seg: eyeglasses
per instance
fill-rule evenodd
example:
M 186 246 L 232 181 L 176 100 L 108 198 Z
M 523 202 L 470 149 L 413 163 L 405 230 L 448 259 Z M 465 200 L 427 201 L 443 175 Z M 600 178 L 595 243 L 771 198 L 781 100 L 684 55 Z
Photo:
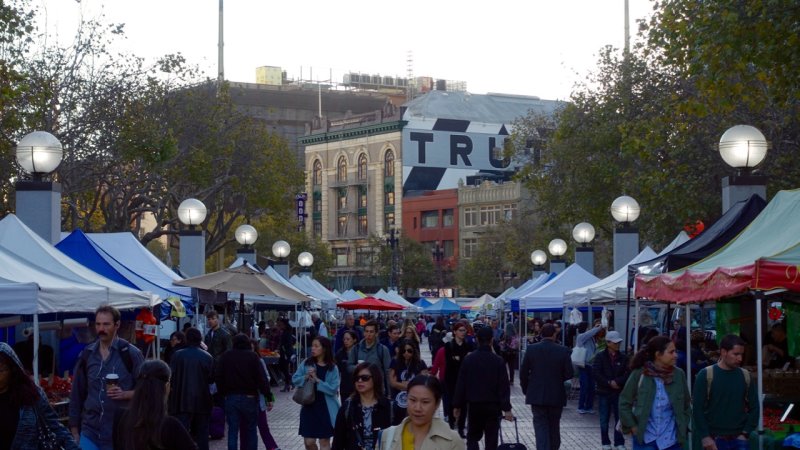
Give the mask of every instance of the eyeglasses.
M 355 378 L 357 382 L 366 382 L 371 380 L 373 376 L 369 375 L 359 375 Z
M 412 354 L 414 353 L 414 349 L 412 348 L 406 348 L 405 350 L 404 348 L 404 353 L 408 354 Z

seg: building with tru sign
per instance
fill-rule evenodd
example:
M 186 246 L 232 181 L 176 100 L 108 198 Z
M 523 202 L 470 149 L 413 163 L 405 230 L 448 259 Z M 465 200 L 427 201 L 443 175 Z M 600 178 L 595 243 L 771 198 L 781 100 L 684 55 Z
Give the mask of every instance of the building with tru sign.
M 512 123 L 532 110 L 540 114 L 550 115 L 561 103 L 533 97 L 499 94 L 476 95 L 465 92 L 432 91 L 396 108 L 389 102 L 380 110 L 334 120 L 320 119 L 297 143 L 305 149 L 306 188 L 308 193 L 306 231 L 329 243 L 335 259 L 334 268 L 340 288 L 385 286 L 381 280 L 369 280 L 371 255 L 370 237 L 385 238 L 393 224 L 409 237 L 433 246 L 439 245 L 446 250 L 447 265 L 453 269 L 459 256 L 459 230 L 465 223 L 458 208 L 456 190 L 466 184 L 486 184 L 486 180 L 508 180 L 519 164 L 503 158 L 502 149 L 512 130 Z M 520 199 L 497 197 L 501 209 L 513 204 L 516 209 Z M 453 195 L 429 196 L 426 192 L 449 190 Z M 404 205 L 408 201 L 414 217 L 403 217 Z M 489 208 L 493 197 L 489 197 L 480 207 Z M 521 189 L 501 190 L 519 194 Z M 430 203 L 440 197 L 442 205 Z M 470 235 L 468 243 L 476 238 Z

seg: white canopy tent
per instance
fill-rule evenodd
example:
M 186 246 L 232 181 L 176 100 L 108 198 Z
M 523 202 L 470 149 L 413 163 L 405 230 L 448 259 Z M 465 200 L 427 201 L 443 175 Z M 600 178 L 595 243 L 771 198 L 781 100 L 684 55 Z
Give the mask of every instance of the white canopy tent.
M 618 289 L 627 290 L 628 269 L 628 265 L 650 260 L 657 256 L 655 252 L 648 246 L 628 263 L 624 265 L 617 271 L 605 278 L 596 282 L 580 288 L 568 291 L 564 295 L 564 306 L 570 307 L 581 306 L 591 303 L 603 303 L 618 300 L 625 300 L 627 297 L 626 291 L 622 293 L 623 297 L 618 299 Z
M 162 301 L 159 297 L 150 293 L 131 289 L 105 278 L 76 262 L 45 241 L 24 224 L 13 213 L 0 220 L 0 278 L 16 283 L 33 284 L 38 285 L 38 291 L 34 302 L 13 302 L 6 298 L 0 299 L 0 312 L 10 314 L 33 314 L 34 358 L 33 362 L 34 378 L 38 382 L 39 314 L 62 312 L 94 312 L 99 305 L 108 304 L 120 309 L 131 309 L 145 307 L 152 307 Z
M 564 292 L 599 281 L 599 279 L 587 271 L 577 264 L 572 264 L 568 268 L 534 291 L 520 298 L 520 309 L 532 311 L 538 310 L 563 311 Z

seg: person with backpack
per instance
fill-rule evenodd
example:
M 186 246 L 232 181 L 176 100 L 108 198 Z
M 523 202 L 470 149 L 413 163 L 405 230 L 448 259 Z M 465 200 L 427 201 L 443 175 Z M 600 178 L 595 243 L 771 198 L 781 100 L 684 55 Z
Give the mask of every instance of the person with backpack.
M 136 376 L 144 360 L 142 353 L 137 347 L 117 336 L 121 322 L 120 311 L 109 305 L 104 305 L 97 308 L 95 315 L 95 329 L 98 339 L 86 347 L 81 353 L 75 368 L 69 407 L 69 426 L 74 439 L 83 450 L 113 450 L 113 438 L 112 434 L 114 413 L 118 408 L 126 407 L 133 396 Z
M 693 407 L 694 431 L 702 440 L 703 450 L 748 449 L 749 434 L 756 429 L 759 416 L 759 405 L 755 382 L 751 382 L 750 373 L 741 367 L 745 347 L 745 343 L 741 337 L 732 334 L 724 336 L 720 343 L 720 357 L 718 362 L 698 372 L 693 389 Z
M 691 400 L 685 372 L 676 366 L 677 356 L 675 345 L 668 336 L 658 336 L 651 339 L 646 346 L 634 356 L 631 366 L 632 371 L 626 382 L 619 399 L 619 413 L 622 432 L 633 436 L 633 450 L 681 450 L 686 444 L 691 414 Z
M 388 395 L 390 391 L 388 383 L 391 358 L 390 351 L 383 345 L 378 342 L 378 324 L 376 320 L 371 320 L 364 325 L 364 339 L 351 349 L 348 364 L 348 369 L 350 373 L 354 372 L 357 365 L 363 362 L 369 362 L 375 364 L 382 369 L 384 380 L 384 388 L 383 392 Z

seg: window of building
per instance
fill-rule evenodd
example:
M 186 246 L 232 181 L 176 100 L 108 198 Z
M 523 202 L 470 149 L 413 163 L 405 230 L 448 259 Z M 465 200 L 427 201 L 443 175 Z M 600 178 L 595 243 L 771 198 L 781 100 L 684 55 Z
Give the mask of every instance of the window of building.
M 434 228 L 438 227 L 439 213 L 437 209 L 436 211 L 423 211 L 421 217 L 421 228 Z
M 342 188 L 338 190 L 338 199 L 337 197 L 338 205 L 338 209 L 341 210 L 345 210 L 347 207 L 347 193 L 346 189 Z
M 480 206 L 480 226 L 489 226 L 494 225 L 500 222 L 501 218 L 501 205 L 492 205 L 488 206 Z
M 368 233 L 368 216 L 366 215 L 360 215 L 359 218 L 359 225 L 358 229 L 359 235 L 367 235 Z
M 338 217 L 337 230 L 337 236 L 340 237 L 345 237 L 347 234 L 347 216 L 342 215 Z
M 317 213 L 321 213 L 322 209 L 322 200 L 320 199 L 314 199 L 313 198 L 312 203 L 313 212 Z
M 442 243 L 444 250 L 444 258 L 452 258 L 454 255 L 454 241 L 450 240 L 443 240 Z
M 335 248 L 334 251 L 335 265 L 338 267 L 344 267 L 348 266 L 348 248 Z
M 388 233 L 392 226 L 394 226 L 395 222 L 395 217 L 394 213 L 386 213 L 384 217 L 384 232 Z
M 366 180 L 367 178 L 367 158 L 365 154 L 361 154 L 359 158 L 358 165 L 358 179 L 361 180 Z
M 372 267 L 373 263 L 373 252 L 371 248 L 367 247 L 360 247 L 356 249 L 356 265 L 360 267 Z
M 314 186 L 318 186 L 322 184 L 322 166 L 320 161 L 316 160 L 313 165 L 313 176 L 312 183 Z
M 452 209 L 445 209 L 442 213 L 442 226 L 445 227 L 452 227 L 454 224 L 454 210 Z
M 315 220 L 313 223 L 313 233 L 316 238 L 322 238 L 322 224 L 321 220 Z
M 385 193 L 385 205 L 389 206 L 393 206 L 395 203 L 395 196 L 394 192 L 389 192 Z
M 359 207 L 362 208 L 367 208 L 368 204 L 368 197 L 366 192 L 360 192 L 359 197 Z
M 462 250 L 462 256 L 465 258 L 471 258 L 477 254 L 478 246 L 477 239 L 464 239 Z
M 517 206 L 516 202 L 511 204 L 507 204 L 503 205 L 503 219 L 508 222 L 512 221 L 515 216 L 516 216 L 517 212 Z
M 339 158 L 337 166 L 337 182 L 345 182 L 347 179 L 347 165 L 346 158 L 343 156 Z
M 478 207 L 465 207 L 464 210 L 464 227 L 474 227 L 479 225 L 478 218 Z
M 390 150 L 386 152 L 384 159 L 384 173 L 385 177 L 394 177 L 394 153 Z

